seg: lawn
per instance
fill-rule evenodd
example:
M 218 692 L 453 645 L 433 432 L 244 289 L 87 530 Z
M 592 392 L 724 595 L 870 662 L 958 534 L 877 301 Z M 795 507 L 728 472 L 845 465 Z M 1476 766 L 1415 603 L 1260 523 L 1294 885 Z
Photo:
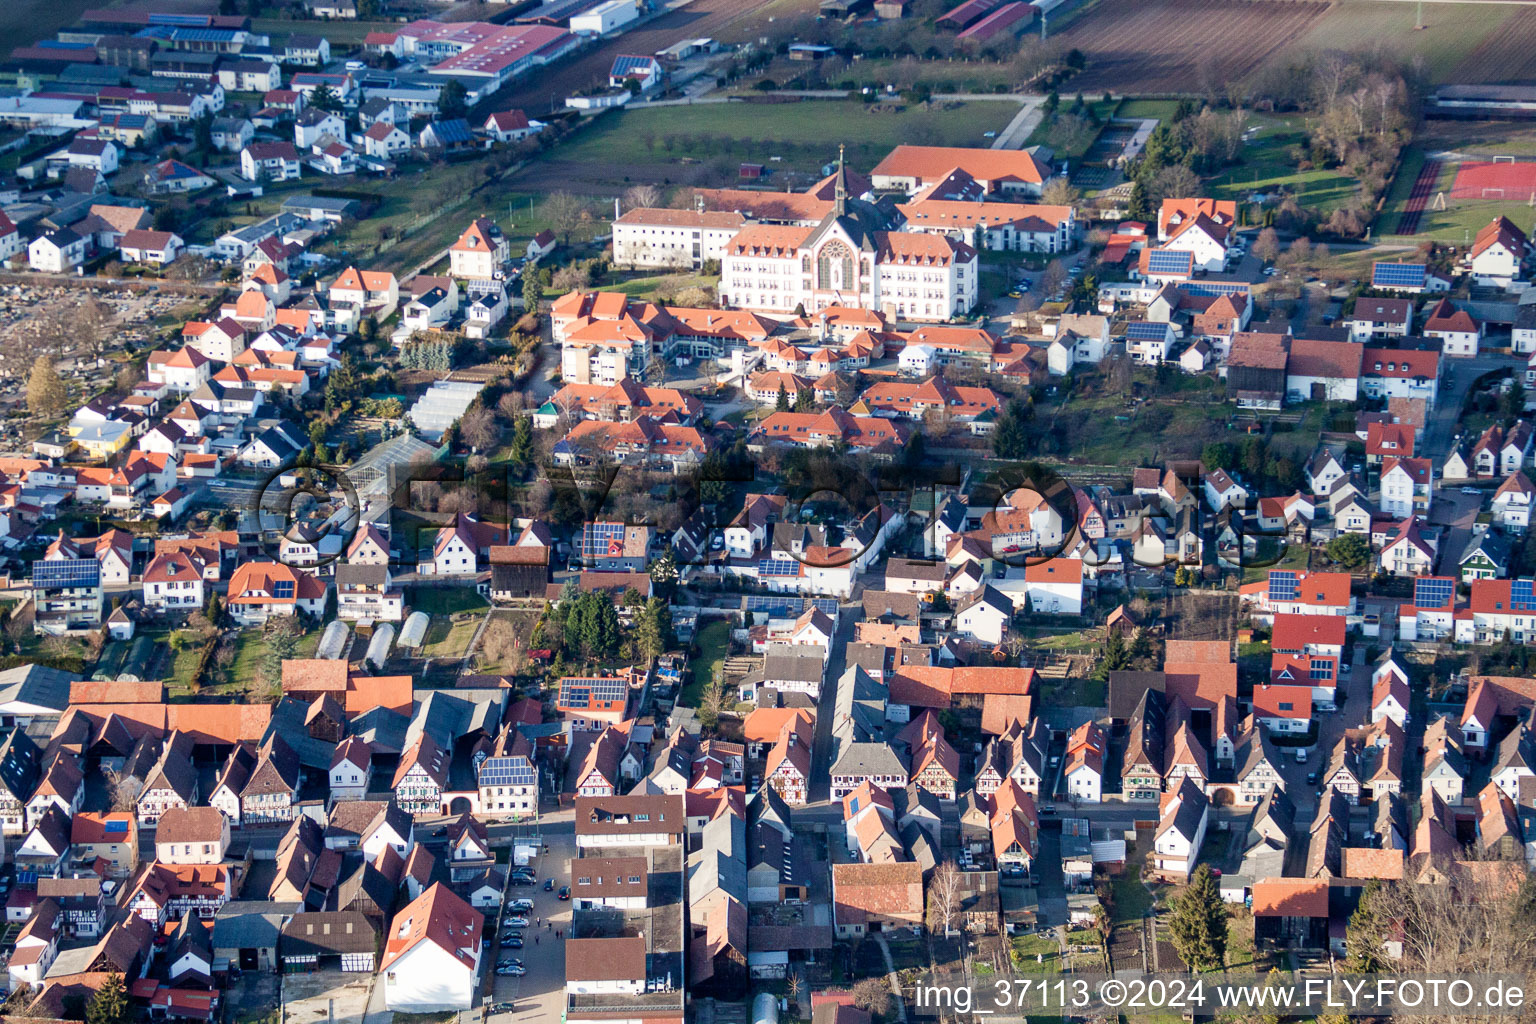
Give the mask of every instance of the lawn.
M 1142 882 L 1136 873 L 1129 871 L 1113 879 L 1111 885 L 1113 890 L 1114 918 L 1116 924 L 1130 924 L 1140 921 L 1153 904 L 1153 895 Z
M 1146 99 L 1135 98 L 1123 100 L 1115 115 L 1120 120 L 1144 119 L 1171 120 L 1178 108 L 1178 101 L 1171 99 Z
M 8 0 L 0 6 L 0 30 L 7 41 L 7 48 L 25 46 L 54 35 L 58 30 L 70 25 L 88 8 L 103 6 L 96 0 Z
M 1292 147 L 1305 145 L 1307 139 L 1306 124 L 1300 115 L 1281 116 L 1250 114 L 1247 122 L 1248 128 L 1241 163 L 1207 179 L 1213 196 L 1241 200 L 1253 194 L 1272 194 L 1278 191 L 1293 193 L 1301 205 L 1322 210 L 1331 210 L 1342 205 L 1352 205 L 1357 191 L 1357 181 L 1341 170 L 1297 170 L 1291 156 Z
M 244 694 L 251 697 L 273 695 L 277 692 L 277 685 L 268 686 L 260 679 L 262 658 L 268 652 L 268 636 L 263 628 L 246 628 L 237 636 L 235 656 L 229 667 L 229 684 L 204 685 L 202 692 L 226 695 Z M 314 656 L 322 631 L 315 629 L 299 637 L 292 654 L 292 658 L 309 658 Z
M 700 628 L 695 639 L 700 653 L 691 661 L 692 678 L 680 693 L 679 702 L 682 706 L 697 707 L 705 689 L 713 679 L 716 669 L 722 665 L 728 652 L 731 628 L 729 620 L 716 620 Z
M 423 657 L 436 658 L 460 658 L 464 656 L 479 624 L 477 620 L 464 620 L 455 622 L 445 616 L 439 615 L 433 617 L 428 629 L 421 653 Z
M 836 157 L 838 145 L 846 145 L 847 156 L 854 167 L 869 168 L 900 143 L 978 146 L 986 131 L 1004 129 L 1019 108 L 1013 101 L 982 101 L 936 104 L 929 108 L 904 104 L 898 109 L 874 108 L 857 101 L 815 100 L 776 104 L 724 104 L 628 109 L 603 117 L 577 139 L 551 152 L 561 162 L 606 164 L 619 171 L 629 164 L 671 162 L 683 157 L 739 160 L 817 170 Z
M 1030 974 L 1042 974 L 1059 973 L 1061 969 L 1061 948 L 1054 939 L 1038 935 L 1014 936 L 1011 941 L 1011 959 L 1015 969 L 1020 972 Z
M 636 300 L 655 300 L 658 292 L 668 290 L 675 293 L 687 288 L 698 287 L 713 289 L 718 286 L 719 277 L 697 274 L 680 273 L 637 277 L 603 284 L 603 290 L 620 292 Z
M 1087 130 L 1070 134 L 1066 127 L 1071 123 L 1069 118 L 1071 103 L 1064 101 L 1056 115 L 1043 117 L 1025 143 L 1025 148 L 1037 145 L 1044 145 L 1054 149 L 1057 159 L 1078 159 L 1084 156 L 1097 138 L 1103 126 L 1114 116 L 1119 103 L 1113 100 L 1107 103 L 1101 99 L 1091 102 L 1085 102 L 1085 115 L 1088 110 L 1092 111 L 1096 119 Z
M 418 586 L 409 588 L 406 601 L 413 611 L 420 610 L 436 616 L 487 608 L 487 601 L 472 588 L 456 587 L 437 588 Z

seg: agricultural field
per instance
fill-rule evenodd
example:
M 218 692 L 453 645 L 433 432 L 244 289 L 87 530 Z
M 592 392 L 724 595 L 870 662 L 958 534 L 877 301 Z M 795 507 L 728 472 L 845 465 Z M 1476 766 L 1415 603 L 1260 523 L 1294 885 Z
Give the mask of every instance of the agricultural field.
M 763 163 L 774 175 L 763 184 L 776 189 L 802 187 L 820 177 L 820 167 L 836 158 L 838 144 L 846 144 L 849 163 L 867 171 L 900 142 L 941 145 L 983 145 L 985 132 L 1002 130 L 1018 110 L 1017 102 L 1001 100 L 870 107 L 857 101 L 811 101 L 759 104 L 712 104 L 625 110 L 606 115 L 515 178 L 518 188 L 564 188 L 592 195 L 616 195 L 637 181 L 666 185 L 724 186 L 737 184 L 736 169 L 740 162 Z
M 1530 77 L 1532 55 L 1536 50 L 1536 10 L 1529 7 L 1501 8 L 1502 18 L 1486 16 L 1498 29 L 1487 33 L 1482 42 L 1459 63 L 1449 77 L 1449 81 L 1469 83 L 1490 83 L 1514 81 Z
M 1061 46 L 1079 49 L 1087 56 L 1087 69 L 1072 78 L 1068 88 L 1093 93 L 1105 90 L 1158 93 L 1206 90 L 1221 91 L 1225 83 L 1242 78 L 1264 63 L 1274 52 L 1307 33 L 1329 9 L 1326 4 L 1312 1 L 1235 3 L 1224 0 L 1102 0 L 1054 37 Z M 1190 26 L 1200 25 L 1200 45 L 1191 45 Z
M 652 54 L 685 38 L 711 37 L 728 44 L 755 39 L 771 26 L 776 34 L 785 32 L 787 22 L 815 22 L 817 0 L 695 0 L 682 7 L 673 9 L 572 58 L 528 76 L 497 97 L 495 108 L 518 107 L 537 117 L 563 97 L 605 82 L 614 57 L 623 54 Z
M 1528 74 L 1531 41 L 1536 35 L 1536 22 L 1513 5 L 1423 3 L 1424 30 L 1414 29 L 1419 5 L 1405 0 L 1342 0 L 1313 22 L 1308 31 L 1294 39 L 1290 50 L 1353 50 L 1395 53 L 1408 62 L 1421 57 L 1432 81 L 1506 81 Z M 1527 33 L 1523 49 L 1506 39 L 1505 25 L 1518 13 Z

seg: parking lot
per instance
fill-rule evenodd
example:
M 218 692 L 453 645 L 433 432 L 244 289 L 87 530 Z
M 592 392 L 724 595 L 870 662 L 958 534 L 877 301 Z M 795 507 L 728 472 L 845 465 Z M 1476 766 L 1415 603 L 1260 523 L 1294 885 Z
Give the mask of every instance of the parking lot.
M 558 889 L 570 883 L 568 862 L 575 854 L 574 835 L 547 835 L 544 840 L 548 851 L 533 861 L 539 882 L 533 887 L 509 886 L 506 898 L 508 902 L 521 898 L 533 899 L 534 909 L 526 915 L 530 923 L 523 931 L 525 946 L 520 950 L 501 950 L 498 935 L 490 967 L 506 957 L 520 959 L 528 970 L 525 977 L 494 976 L 493 997 L 489 1002 L 486 1018 L 494 1024 L 559 1020 L 564 1008 L 564 941 L 556 938 L 556 931 L 567 932 L 570 923 L 572 903 L 557 899 Z M 553 879 L 553 890 L 545 892 L 545 879 Z

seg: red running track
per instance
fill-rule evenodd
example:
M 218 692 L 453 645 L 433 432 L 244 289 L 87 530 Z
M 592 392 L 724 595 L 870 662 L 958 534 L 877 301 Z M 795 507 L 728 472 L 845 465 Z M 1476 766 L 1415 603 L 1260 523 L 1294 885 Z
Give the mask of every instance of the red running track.
M 1405 205 L 1404 212 L 1398 226 L 1397 233 L 1403 235 L 1412 235 L 1417 233 L 1422 214 L 1427 206 L 1441 170 L 1440 161 L 1426 160 L 1417 177 Z

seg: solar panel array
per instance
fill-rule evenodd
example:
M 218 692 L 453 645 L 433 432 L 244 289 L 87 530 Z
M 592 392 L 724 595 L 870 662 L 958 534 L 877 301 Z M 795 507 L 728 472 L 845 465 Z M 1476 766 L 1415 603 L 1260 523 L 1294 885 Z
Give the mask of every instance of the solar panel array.
M 742 611 L 753 612 L 763 612 L 775 617 L 796 617 L 813 608 L 833 617 L 838 614 L 838 602 L 831 598 L 801 598 L 788 595 L 770 594 L 744 595 L 741 600 Z
M 35 587 L 49 588 L 95 587 L 100 583 L 100 567 L 94 559 L 55 559 L 32 562 L 32 580 Z
M 481 786 L 492 785 L 527 786 L 533 785 L 536 777 L 533 767 L 525 756 L 520 756 L 487 758 L 481 766 L 477 780 Z
M 1246 295 L 1250 290 L 1249 284 L 1245 282 L 1198 280 L 1185 282 L 1181 286 L 1188 294 L 1193 295 L 1216 297 L 1233 294 Z
M 1373 267 L 1372 286 L 1388 288 L 1417 288 L 1423 286 L 1426 275 L 1426 268 L 1425 264 L 1407 263 L 1392 263 L 1376 262 Z
M 1536 595 L 1533 595 L 1533 581 L 1529 579 L 1519 579 L 1511 581 L 1511 610 L 1524 612 L 1536 610 Z
M 606 522 L 590 522 L 584 525 L 582 536 L 582 554 L 584 558 L 609 557 L 615 540 L 621 551 L 625 533 L 624 523 Z
M 799 563 L 793 560 L 769 559 L 761 559 L 758 564 L 758 572 L 761 577 L 791 577 L 799 575 Z
M 1128 339 L 1161 341 L 1167 338 L 1168 329 L 1166 324 L 1141 321 L 1127 323 L 1125 337 Z
M 1455 589 L 1455 581 L 1448 578 L 1423 577 L 1415 580 L 1414 591 L 1414 606 L 1422 608 L 1441 608 L 1449 605 L 1453 597 Z
M 561 706 L 578 709 L 590 707 L 593 701 L 608 703 L 620 702 L 627 698 L 628 684 L 625 679 L 614 677 L 572 677 L 562 681 L 558 702 Z
M 1148 274 L 1187 274 L 1192 272 L 1193 255 L 1189 252 L 1181 250 L 1152 250 L 1148 257 Z
M 611 69 L 610 75 L 614 77 L 623 76 L 635 71 L 647 71 L 652 65 L 653 57 L 623 55 L 616 58 Z
M 1297 600 L 1299 592 L 1299 581 L 1296 573 L 1292 571 L 1283 571 L 1277 570 L 1270 573 L 1269 582 L 1269 597 L 1271 601 L 1286 602 Z
M 295 583 L 291 581 L 275 581 L 273 585 L 273 599 L 293 599 L 295 596 Z

